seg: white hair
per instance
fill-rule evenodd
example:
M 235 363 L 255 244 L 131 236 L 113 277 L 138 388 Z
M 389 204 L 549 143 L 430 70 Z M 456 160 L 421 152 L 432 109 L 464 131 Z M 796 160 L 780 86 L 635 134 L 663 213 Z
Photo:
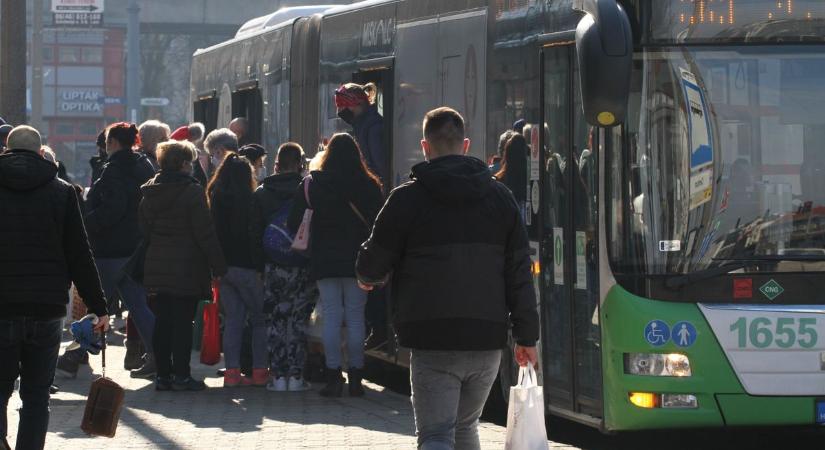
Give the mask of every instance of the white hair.
M 227 128 L 222 128 L 214 130 L 208 134 L 204 142 L 205 149 L 210 152 L 221 149 L 233 151 L 238 151 L 238 139 L 235 133 Z

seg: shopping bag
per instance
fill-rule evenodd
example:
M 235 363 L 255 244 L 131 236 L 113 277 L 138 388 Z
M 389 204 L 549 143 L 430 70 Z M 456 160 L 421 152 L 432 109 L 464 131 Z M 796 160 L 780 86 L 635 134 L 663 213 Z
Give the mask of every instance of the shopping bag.
M 203 313 L 203 330 L 200 359 L 201 363 L 208 365 L 216 365 L 220 360 L 221 347 L 220 337 L 219 314 L 219 282 L 213 282 L 212 288 L 213 298 L 212 302 L 204 306 Z
M 313 210 L 309 196 L 309 187 L 313 178 L 309 175 L 304 182 L 304 196 L 308 206 L 304 213 L 302 220 L 291 246 L 292 250 L 300 254 L 307 254 L 310 248 L 311 228 L 311 223 L 313 215 Z
M 125 396 L 125 390 L 118 384 L 106 376 L 106 356 L 105 333 L 102 337 L 102 357 L 103 375 L 92 383 L 87 400 L 81 424 L 81 429 L 88 434 L 95 436 L 114 437 L 115 435 Z
M 506 436 L 505 450 L 548 450 L 548 445 L 544 416 L 544 400 L 542 387 L 537 385 L 537 379 L 535 371 L 531 364 L 520 369 L 518 384 L 510 389 Z

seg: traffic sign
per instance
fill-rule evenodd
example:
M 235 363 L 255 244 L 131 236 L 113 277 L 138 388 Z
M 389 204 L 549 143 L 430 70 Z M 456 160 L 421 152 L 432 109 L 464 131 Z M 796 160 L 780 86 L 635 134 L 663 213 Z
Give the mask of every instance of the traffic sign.
M 102 96 L 98 98 L 98 102 L 107 105 L 121 105 L 125 103 L 125 99 L 122 97 L 104 97 Z
M 168 98 L 141 98 L 141 106 L 165 106 L 169 105 L 170 101 Z
M 102 13 L 104 10 L 104 0 L 52 0 L 52 13 Z

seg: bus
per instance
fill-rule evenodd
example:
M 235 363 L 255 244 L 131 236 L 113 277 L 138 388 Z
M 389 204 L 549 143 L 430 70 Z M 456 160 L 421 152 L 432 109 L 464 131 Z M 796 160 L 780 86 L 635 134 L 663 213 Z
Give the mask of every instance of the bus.
M 485 160 L 496 153 L 499 135 L 521 119 L 531 148 L 524 216 L 533 249 L 535 286 L 541 318 L 540 369 L 548 412 L 608 431 L 756 425 L 815 425 L 825 423 L 825 176 L 825 3 L 811 0 L 441 0 L 374 0 L 272 17 L 246 27 L 234 39 L 193 55 L 191 116 L 215 129 L 239 114 L 252 120 L 255 138 L 271 150 L 285 140 L 297 140 L 311 155 L 330 134 L 348 129 L 336 116 L 331 94 L 341 82 L 376 82 L 393 185 L 404 182 L 411 166 L 423 159 L 418 146 L 423 113 L 442 104 L 456 108 L 467 120 L 472 155 Z M 389 343 L 371 354 L 404 365 L 406 351 Z M 504 355 L 499 384 L 506 390 L 516 379 L 511 355 Z

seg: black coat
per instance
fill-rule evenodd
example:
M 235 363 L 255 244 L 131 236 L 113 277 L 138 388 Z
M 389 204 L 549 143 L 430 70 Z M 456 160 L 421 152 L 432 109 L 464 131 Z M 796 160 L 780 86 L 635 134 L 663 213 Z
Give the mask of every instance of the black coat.
M 210 210 L 217 235 L 228 266 L 249 269 L 259 269 L 261 265 L 255 258 L 259 251 L 253 247 L 261 245 L 254 241 L 253 229 L 251 220 L 252 210 L 252 193 L 245 199 L 234 198 L 230 193 L 226 193 L 214 190 L 210 199 Z
M 513 337 L 520 345 L 533 346 L 540 335 L 536 298 L 533 286 L 527 234 L 515 201 L 508 188 L 494 179 L 484 163 L 474 158 L 462 156 L 448 156 L 414 166 L 411 181 L 394 190 L 377 218 L 371 237 L 361 248 L 357 264 L 358 277 L 369 284 L 382 284 L 392 274 L 392 296 L 396 312 L 394 324 L 401 346 L 429 350 L 486 350 L 501 349 L 506 345 L 508 319 L 512 326 Z
M 310 272 L 314 279 L 355 277 L 355 262 L 359 246 L 367 237 L 383 200 L 381 190 L 375 183 L 368 179 L 362 178 L 353 179 L 352 175 L 339 173 L 332 171 L 315 171 L 299 185 L 289 219 L 288 225 L 291 231 L 297 231 L 307 207 L 307 203 L 304 197 L 303 185 L 311 179 L 309 190 L 310 203 L 314 210 L 311 229 L 310 260 Z M 353 203 L 366 220 L 367 224 L 361 221 L 350 206 L 349 202 Z
M 106 304 L 84 227 L 75 188 L 56 177 L 57 167 L 31 151 L 13 150 L 0 157 L 0 260 L 0 317 L 23 317 L 56 318 L 65 316 L 65 306 L 68 302 L 68 291 L 73 281 L 81 296 L 91 311 L 99 315 L 106 315 Z
M 277 212 L 290 200 L 295 198 L 302 181 L 301 175 L 297 173 L 275 174 L 266 178 L 256 191 L 253 197 L 252 222 L 253 238 L 255 253 L 254 257 L 259 266 L 259 270 L 263 270 L 263 265 L 266 259 L 263 250 L 263 234 L 273 214 Z
M 138 220 L 138 208 L 142 196 L 140 187 L 155 175 L 151 164 L 144 155 L 127 150 L 121 150 L 110 156 L 98 180 L 94 182 L 87 196 L 85 221 L 94 253 L 96 258 L 128 258 L 135 250 L 141 238 Z

